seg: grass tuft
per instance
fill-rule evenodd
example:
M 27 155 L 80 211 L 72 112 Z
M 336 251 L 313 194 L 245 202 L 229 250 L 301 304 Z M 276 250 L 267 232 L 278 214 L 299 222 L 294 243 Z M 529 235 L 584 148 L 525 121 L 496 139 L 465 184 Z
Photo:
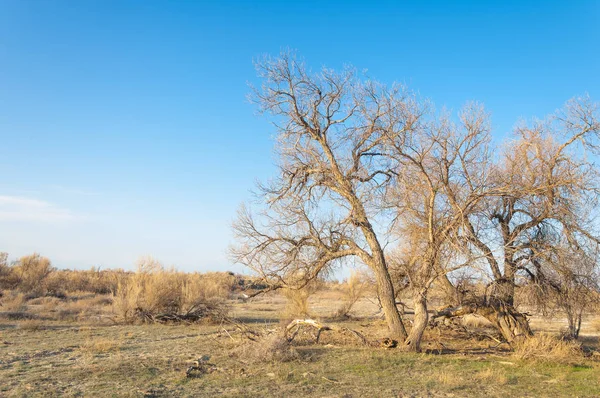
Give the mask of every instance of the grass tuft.
M 573 364 L 580 362 L 584 359 L 583 352 L 580 343 L 573 341 L 568 341 L 562 340 L 548 333 L 539 333 L 531 337 L 524 339 L 515 344 L 513 355 L 518 359 L 544 363 L 550 363 Z

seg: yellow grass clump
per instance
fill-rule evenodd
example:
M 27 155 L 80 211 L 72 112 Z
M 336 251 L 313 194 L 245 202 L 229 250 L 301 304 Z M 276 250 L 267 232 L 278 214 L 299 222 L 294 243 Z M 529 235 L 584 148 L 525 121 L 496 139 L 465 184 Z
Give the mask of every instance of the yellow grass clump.
M 571 364 L 583 360 L 583 352 L 579 343 L 575 341 L 570 341 L 562 340 L 548 333 L 539 333 L 531 337 L 523 339 L 515 344 L 513 354 L 517 359 L 524 360 L 529 360 L 539 362 Z
M 149 257 L 139 259 L 137 272 L 122 277 L 118 282 L 113 302 L 113 307 L 117 315 L 124 321 L 133 321 L 140 318 L 163 314 L 186 315 L 207 307 L 215 308 L 220 307 L 219 311 L 223 310 L 223 300 L 228 298 L 235 285 L 235 276 L 224 273 L 218 273 L 200 274 L 196 273 L 188 274 L 165 268 L 161 263 Z

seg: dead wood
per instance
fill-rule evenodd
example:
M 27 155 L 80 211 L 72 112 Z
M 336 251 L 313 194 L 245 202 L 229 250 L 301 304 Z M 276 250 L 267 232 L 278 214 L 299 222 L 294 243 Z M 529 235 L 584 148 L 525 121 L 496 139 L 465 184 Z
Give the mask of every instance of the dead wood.
M 292 342 L 302 327 L 308 327 L 316 330 L 315 343 L 318 343 L 322 332 L 327 331 L 332 331 L 344 334 L 350 335 L 360 341 L 361 344 L 368 345 L 368 341 L 364 335 L 357 331 L 344 327 L 331 326 L 322 324 L 315 320 L 311 319 L 294 319 L 286 326 L 284 334 L 288 342 Z

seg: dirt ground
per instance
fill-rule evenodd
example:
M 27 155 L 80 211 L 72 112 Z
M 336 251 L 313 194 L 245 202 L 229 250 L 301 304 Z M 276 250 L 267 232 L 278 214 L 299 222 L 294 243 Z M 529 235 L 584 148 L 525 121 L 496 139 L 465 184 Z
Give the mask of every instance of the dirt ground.
M 277 294 L 270 294 L 247 301 L 231 300 L 232 316 L 238 323 L 182 325 L 120 325 L 101 315 L 60 320 L 39 316 L 35 319 L 11 319 L 9 312 L 0 313 L 0 396 L 122 396 L 141 397 L 196 396 L 258 397 L 269 396 L 364 397 L 450 397 L 483 396 L 489 397 L 600 396 L 600 362 L 594 354 L 570 363 L 518 360 L 506 346 L 480 334 L 454 332 L 449 334 L 433 329 L 426 331 L 423 354 L 404 353 L 398 350 L 367 346 L 353 336 L 332 331 L 322 333 L 320 341 L 315 343 L 313 331 L 301 332 L 294 341 L 294 357 L 286 361 L 252 359 L 262 347 L 246 338 L 240 330 L 276 330 L 286 323 L 284 316 L 285 298 Z M 386 328 L 373 300 L 366 298 L 358 301 L 349 320 L 335 321 L 328 319 L 340 303 L 335 291 L 322 291 L 312 297 L 310 309 L 314 318 L 333 326 L 355 330 L 373 342 L 385 336 Z M 582 328 L 582 341 L 589 354 L 598 348 L 598 333 L 588 318 Z M 564 320 L 532 317 L 533 330 L 558 333 L 564 326 Z M 201 357 L 199 371 L 186 372 Z M 42 313 L 40 309 L 30 308 L 31 313 Z M 479 326 L 471 319 L 469 326 Z

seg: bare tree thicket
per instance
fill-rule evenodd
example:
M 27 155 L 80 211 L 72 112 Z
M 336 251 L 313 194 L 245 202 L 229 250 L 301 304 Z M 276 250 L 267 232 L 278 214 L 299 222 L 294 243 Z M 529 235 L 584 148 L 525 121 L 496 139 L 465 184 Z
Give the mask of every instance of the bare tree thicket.
M 435 316 L 459 316 L 473 312 L 484 316 L 496 326 L 507 341 L 531 334 L 526 317 L 515 309 L 515 288 L 520 281 L 540 284 L 540 280 L 561 280 L 561 292 L 574 292 L 570 284 L 581 285 L 580 270 L 590 268 L 571 255 L 568 266 L 551 254 L 557 241 L 566 242 L 572 250 L 594 254 L 598 240 L 592 216 L 597 206 L 596 170 L 585 154 L 594 154 L 600 129 L 596 106 L 586 98 L 569 102 L 565 110 L 547 121 L 519 128 L 500 156 L 492 156 L 498 149 L 490 146 L 490 117 L 477 103 L 466 106 L 456 122 L 402 86 L 387 87 L 373 81 L 362 81 L 350 67 L 340 72 L 325 69 L 312 73 L 294 56 L 286 52 L 277 58 L 265 58 L 256 65 L 264 84 L 251 96 L 262 112 L 271 114 L 277 130 L 278 176 L 260 187 L 257 208 L 242 207 L 234 226 L 238 243 L 231 250 L 234 259 L 256 271 L 271 287 L 301 287 L 345 261 L 361 261 L 374 273 L 380 300 L 392 337 L 403 341 L 405 350 L 419 350 L 421 337 L 428 323 L 428 292 L 435 282 L 446 288 L 451 306 Z M 467 269 L 489 283 L 483 297 L 470 297 L 468 301 L 460 300 L 451 273 Z M 409 334 L 396 304 L 396 290 L 404 284 L 411 294 L 416 314 Z M 595 289 L 587 278 L 587 289 Z M 548 291 L 549 285 L 537 290 Z M 598 274 L 587 272 L 594 279 Z

